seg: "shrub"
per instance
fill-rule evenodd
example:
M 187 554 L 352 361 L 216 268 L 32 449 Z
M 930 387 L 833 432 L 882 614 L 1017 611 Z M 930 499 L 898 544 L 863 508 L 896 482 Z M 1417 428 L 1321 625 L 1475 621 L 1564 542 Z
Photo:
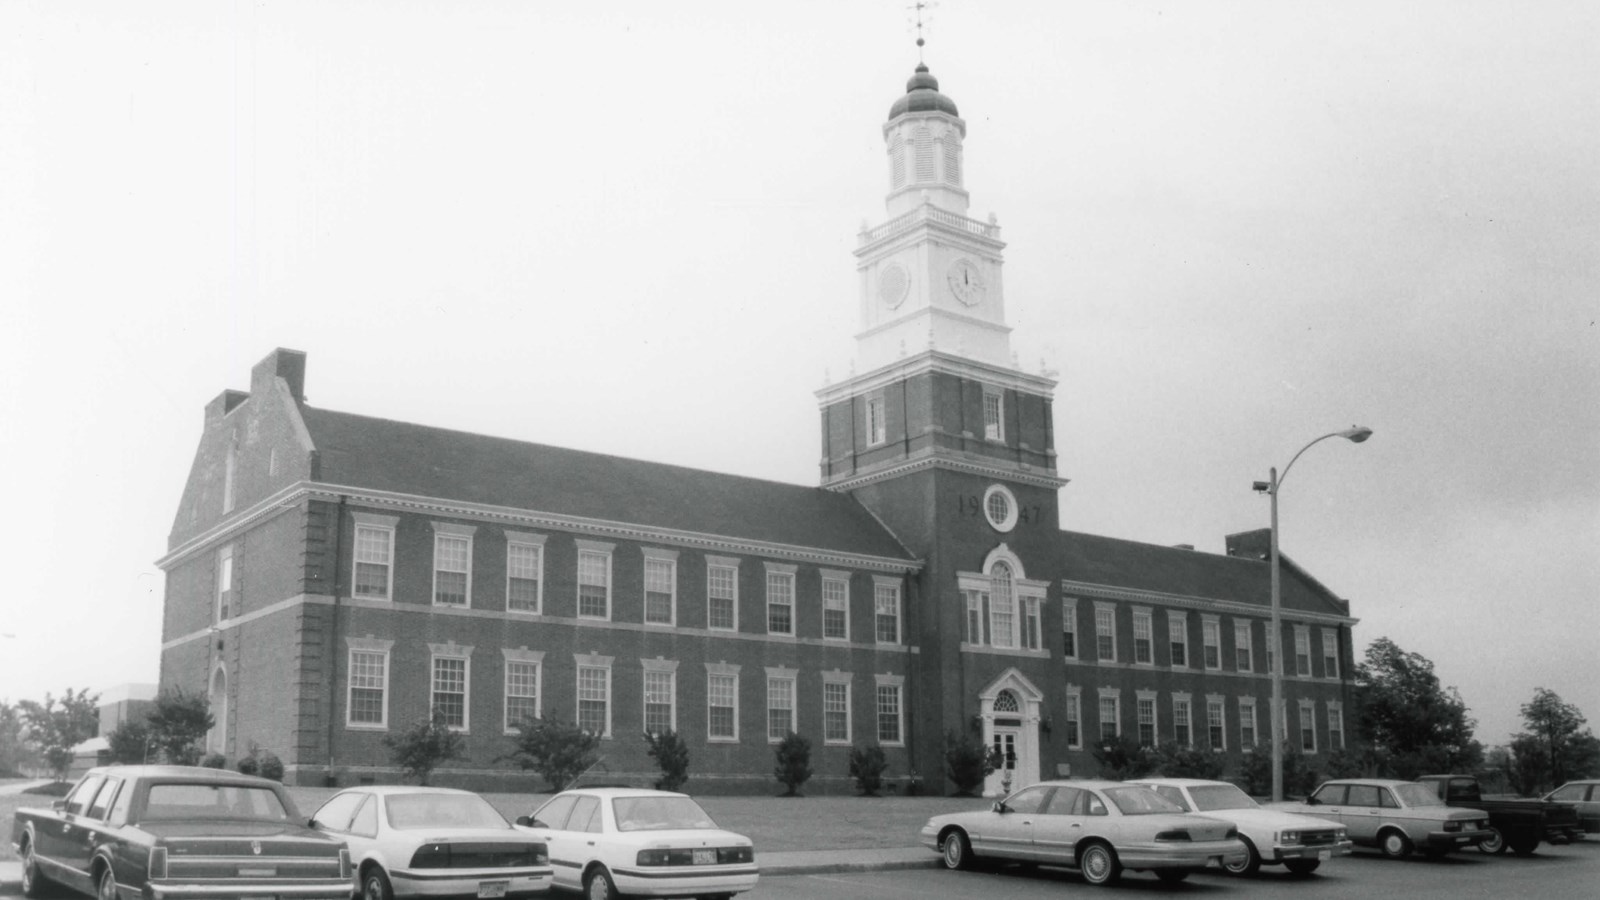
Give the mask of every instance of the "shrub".
M 946 733 L 946 749 L 945 758 L 948 777 L 955 785 L 957 794 L 963 796 L 976 796 L 983 786 L 985 780 L 999 765 L 998 752 L 984 742 L 979 734 L 964 734 L 954 729 Z
M 285 773 L 283 762 L 274 754 L 269 752 L 262 756 L 260 763 L 260 777 L 282 782 Z
M 810 762 L 811 746 L 809 740 L 791 730 L 775 748 L 776 765 L 774 771 L 775 778 L 787 788 L 784 796 L 798 796 L 799 789 L 813 774 Z
M 147 725 L 143 722 L 136 720 L 127 720 L 107 736 L 110 752 L 113 762 L 124 764 L 140 764 L 150 761 L 153 747 L 153 738 Z
M 151 739 L 161 750 L 167 762 L 182 765 L 195 765 L 200 759 L 203 752 L 201 744 L 207 732 L 215 726 L 215 720 L 210 712 L 208 699 L 204 695 L 187 693 L 180 689 L 161 691 L 146 717 Z
M 1100 765 L 1100 777 L 1113 780 L 1124 780 L 1142 777 L 1151 773 L 1156 768 L 1157 754 L 1152 748 L 1141 746 L 1135 738 L 1130 735 L 1122 734 L 1110 739 L 1104 739 L 1095 745 L 1092 752 L 1095 759 Z
M 1207 746 L 1183 746 L 1172 740 L 1161 745 L 1156 751 L 1156 771 L 1165 776 L 1214 780 L 1220 779 L 1225 769 L 1225 761 L 1222 755 L 1213 751 Z
M 560 723 L 529 717 L 516 724 L 517 735 L 511 738 L 514 748 L 509 757 L 523 769 L 536 771 L 544 777 L 553 792 L 560 792 L 598 762 L 599 736 L 583 730 L 575 723 Z
M 392 762 L 409 776 L 417 778 L 420 784 L 426 785 L 431 772 L 441 764 L 464 755 L 466 738 L 450 729 L 442 713 L 436 710 L 430 718 L 419 719 L 398 733 L 386 736 L 382 742 L 388 750 Z
M 226 769 L 227 761 L 225 754 L 214 752 L 205 756 L 201 761 L 201 765 L 208 768 L 221 769 Z
M 1329 778 L 1338 779 L 1360 777 L 1368 773 L 1370 763 L 1369 754 L 1364 747 L 1346 747 L 1329 752 L 1325 760 L 1325 775 Z
M 1257 744 L 1252 753 L 1246 754 L 1240 770 L 1240 774 L 1244 789 L 1254 796 L 1265 796 L 1271 794 L 1271 750 L 1269 745 Z M 1283 788 L 1285 798 L 1308 795 L 1316 785 L 1315 773 L 1310 770 L 1302 753 L 1291 744 L 1287 744 L 1283 752 Z
M 668 730 L 657 735 L 645 733 L 644 737 L 649 746 L 649 755 L 656 761 L 662 772 L 662 777 L 653 784 L 657 790 L 679 791 L 688 780 L 689 755 L 687 745 L 676 732 Z
M 858 789 L 864 796 L 877 797 L 883 782 L 883 774 L 887 767 L 886 755 L 880 745 L 871 745 L 864 747 L 852 747 L 849 754 L 849 775 L 856 783 Z
M 255 776 L 260 774 L 261 766 L 260 762 L 253 753 L 239 759 L 236 766 L 239 772 L 243 774 Z

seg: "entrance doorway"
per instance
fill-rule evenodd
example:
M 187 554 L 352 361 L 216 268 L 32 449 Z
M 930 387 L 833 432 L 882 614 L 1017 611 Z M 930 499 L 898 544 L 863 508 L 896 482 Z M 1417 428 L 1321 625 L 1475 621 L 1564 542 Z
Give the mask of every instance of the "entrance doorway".
M 1041 768 L 1039 730 L 1041 692 L 1016 670 L 1010 669 L 978 695 L 985 744 L 995 752 L 998 766 L 985 780 L 984 796 L 1001 796 L 1040 781 Z

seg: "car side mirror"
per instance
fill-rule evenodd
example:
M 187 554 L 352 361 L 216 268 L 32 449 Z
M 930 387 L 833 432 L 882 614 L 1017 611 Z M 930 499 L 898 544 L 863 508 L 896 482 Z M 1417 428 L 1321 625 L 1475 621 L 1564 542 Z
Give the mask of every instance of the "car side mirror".
M 1314 797 L 1307 797 L 1304 802 L 1308 805 L 1320 805 L 1320 801 Z
M 534 821 L 530 816 L 524 815 L 516 816 L 514 824 L 526 827 L 533 825 Z
M 306 824 L 308 828 L 317 828 L 319 824 L 316 819 L 313 817 L 307 819 Z
M 57 799 L 51 802 L 51 809 L 54 811 L 62 811 L 66 808 L 66 803 L 65 799 Z
M 1005 813 L 1010 811 L 1009 809 L 1003 801 L 995 801 L 990 809 L 996 813 Z

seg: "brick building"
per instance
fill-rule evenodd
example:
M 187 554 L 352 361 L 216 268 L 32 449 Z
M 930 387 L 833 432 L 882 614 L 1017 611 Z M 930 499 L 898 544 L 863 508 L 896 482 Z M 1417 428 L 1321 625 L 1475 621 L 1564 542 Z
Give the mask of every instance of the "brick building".
M 386 734 L 439 708 L 467 738 L 470 757 L 439 773 L 440 779 L 480 787 L 535 788 L 537 781 L 499 763 L 512 724 L 525 714 L 574 721 L 604 735 L 605 780 L 647 782 L 655 771 L 640 734 L 671 727 L 689 740 L 696 791 L 772 791 L 772 743 L 792 729 L 813 740 L 814 791 L 846 791 L 849 747 L 880 743 L 897 779 L 915 772 L 939 786 L 946 732 L 974 729 L 1010 754 L 1014 786 L 1062 773 L 1093 774 L 1092 742 L 1113 732 L 1211 746 L 1235 761 L 1267 731 L 1269 585 L 1265 531 L 1229 536 L 1226 556 L 1061 531 L 1050 375 L 1023 372 L 1013 362 L 1004 312 L 999 225 L 969 218 L 962 168 L 966 122 L 921 65 L 884 123 L 889 181 L 886 221 L 859 233 L 858 375 L 820 391 L 821 485 L 784 484 L 323 410 L 305 403 L 306 355 L 277 349 L 253 369 L 249 392 L 225 391 L 206 407 L 203 435 L 169 540 L 161 682 L 209 694 L 218 723 L 210 746 L 235 758 L 258 746 L 279 753 L 296 783 L 396 779 L 381 742 Z M 1283 583 L 1286 720 L 1293 739 L 1313 754 L 1342 746 L 1352 652 L 1348 604 L 1289 562 Z

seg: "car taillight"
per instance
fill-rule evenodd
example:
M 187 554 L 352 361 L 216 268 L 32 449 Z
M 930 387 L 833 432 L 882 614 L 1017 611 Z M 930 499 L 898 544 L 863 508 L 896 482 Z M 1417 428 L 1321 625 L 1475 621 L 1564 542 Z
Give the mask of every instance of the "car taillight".
M 168 874 L 168 850 L 160 845 L 150 848 L 148 860 L 148 877 L 155 879 L 166 878 Z
M 353 873 L 352 862 L 349 850 L 346 848 L 341 848 L 339 852 L 339 877 L 342 879 L 349 879 L 353 878 Z
M 719 851 L 719 861 L 728 864 L 753 862 L 753 847 L 748 846 L 724 848 Z
M 1178 829 L 1159 832 L 1155 835 L 1154 840 L 1159 842 L 1168 841 L 1192 841 L 1189 831 Z
M 414 852 L 410 864 L 412 868 L 423 869 L 443 869 L 450 868 L 451 862 L 451 851 L 449 843 L 428 843 L 421 846 Z
M 543 843 L 537 843 L 531 846 L 533 865 L 537 866 L 548 865 L 550 861 L 547 844 Z
M 670 864 L 671 851 L 664 849 L 639 850 L 636 859 L 637 866 L 661 866 Z
M 1239 837 L 1239 833 L 1237 827 L 1231 827 L 1225 832 L 1224 839 L 1235 839 Z

